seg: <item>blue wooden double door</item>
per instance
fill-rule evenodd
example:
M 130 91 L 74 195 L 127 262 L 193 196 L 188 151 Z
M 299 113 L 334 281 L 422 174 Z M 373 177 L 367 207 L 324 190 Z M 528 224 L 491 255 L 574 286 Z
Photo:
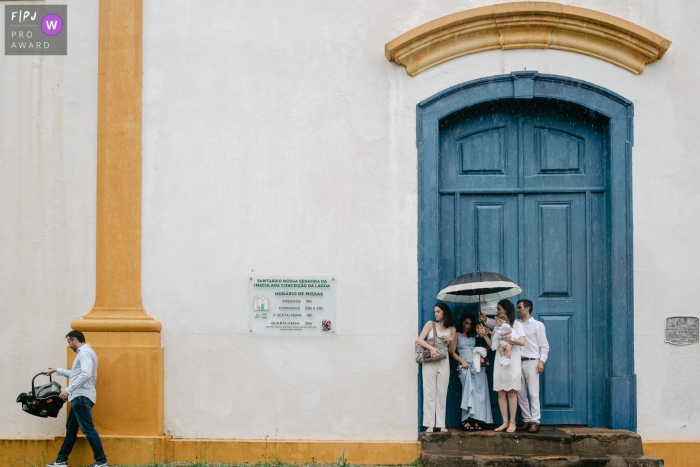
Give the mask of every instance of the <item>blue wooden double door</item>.
M 609 265 L 606 260 L 608 247 L 607 152 L 607 120 L 580 107 L 555 101 L 531 99 L 523 102 L 512 100 L 472 107 L 441 122 L 440 133 L 439 180 L 440 283 L 445 284 L 458 275 L 474 271 L 490 271 L 504 274 L 518 283 L 524 291 L 518 298 L 529 298 L 534 304 L 534 317 L 545 324 L 550 350 L 545 372 L 541 375 L 540 396 L 543 424 L 605 426 L 606 326 Z M 460 382 L 453 371 L 448 396 L 448 426 L 459 425 Z M 452 306 L 457 319 L 466 312 L 477 313 L 476 305 Z M 496 422 L 501 420 L 496 394 L 492 392 L 493 415 Z M 491 388 L 492 370 L 488 369 Z

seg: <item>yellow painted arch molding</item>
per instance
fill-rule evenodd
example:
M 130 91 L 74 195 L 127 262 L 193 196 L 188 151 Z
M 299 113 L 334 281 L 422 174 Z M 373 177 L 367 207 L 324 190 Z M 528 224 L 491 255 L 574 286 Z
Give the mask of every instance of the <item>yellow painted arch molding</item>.
M 645 65 L 661 58 L 671 45 L 670 41 L 642 27 L 614 16 L 588 9 L 549 2 L 514 2 L 471 9 L 445 16 L 416 27 L 387 43 L 384 50 L 387 59 L 405 67 L 408 74 L 413 76 L 431 67 L 461 56 L 484 51 L 500 49 L 555 49 L 579 53 L 604 60 L 636 74 L 642 73 Z

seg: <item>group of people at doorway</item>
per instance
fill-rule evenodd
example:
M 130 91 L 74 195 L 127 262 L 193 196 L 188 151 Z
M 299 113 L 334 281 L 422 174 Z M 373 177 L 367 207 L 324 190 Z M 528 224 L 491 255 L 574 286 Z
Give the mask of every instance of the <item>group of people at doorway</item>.
M 497 303 L 495 320 L 479 312 L 478 319 L 472 314 L 464 314 L 455 328 L 450 308 L 444 303 L 438 303 L 434 309 L 435 320 L 427 322 L 418 338 L 418 344 L 432 353 L 438 350 L 432 345 L 434 328 L 437 335 L 448 343 L 448 353 L 458 364 L 457 370 L 462 389 L 461 408 L 461 425 L 464 430 L 482 430 L 484 425 L 493 423 L 487 374 L 483 364 L 489 364 L 485 347 L 490 347 L 496 352 L 493 367 L 493 390 L 498 393 L 498 401 L 503 422 L 495 431 L 516 432 L 516 413 L 519 405 L 525 423 L 520 429 L 537 434 L 540 424 L 539 374 L 543 372 L 549 351 L 544 324 L 532 317 L 533 303 L 526 299 L 517 301 L 517 312 L 511 301 L 504 299 Z M 422 363 L 423 397 L 423 424 L 430 433 L 437 429 L 445 431 L 446 402 L 450 373 L 449 358 Z

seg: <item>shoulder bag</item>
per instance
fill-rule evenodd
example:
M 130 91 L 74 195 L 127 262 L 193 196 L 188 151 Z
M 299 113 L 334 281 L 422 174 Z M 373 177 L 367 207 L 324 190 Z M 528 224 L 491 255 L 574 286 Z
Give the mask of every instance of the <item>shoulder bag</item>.
M 441 360 L 447 358 L 448 350 L 447 342 L 438 336 L 435 321 L 432 322 L 433 330 L 433 337 L 424 341 L 437 349 L 437 353 L 438 355 L 436 359 L 432 358 L 430 350 L 423 347 L 416 340 L 415 345 L 415 359 L 417 363 L 426 363 Z

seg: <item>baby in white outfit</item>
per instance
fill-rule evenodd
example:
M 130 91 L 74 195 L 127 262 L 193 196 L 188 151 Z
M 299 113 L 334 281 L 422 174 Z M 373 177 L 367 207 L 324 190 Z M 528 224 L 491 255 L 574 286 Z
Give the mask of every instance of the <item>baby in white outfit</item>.
M 510 364 L 512 345 L 502 340 L 505 338 L 512 340 L 518 339 L 521 336 L 507 323 L 505 315 L 496 315 L 496 326 L 493 331 L 492 344 L 492 350 L 498 350 L 501 357 L 501 366 L 507 366 Z

